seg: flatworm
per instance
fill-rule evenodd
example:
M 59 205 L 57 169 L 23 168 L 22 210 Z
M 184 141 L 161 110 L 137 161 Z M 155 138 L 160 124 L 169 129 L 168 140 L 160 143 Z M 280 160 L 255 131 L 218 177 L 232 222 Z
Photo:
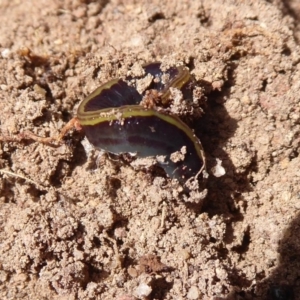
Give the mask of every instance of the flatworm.
M 136 153 L 137 157 L 160 157 L 157 162 L 171 178 L 175 178 L 180 182 L 184 184 L 188 179 L 197 175 L 205 168 L 205 158 L 203 149 L 199 140 L 188 126 L 176 116 L 168 114 L 164 110 L 148 109 L 140 105 L 143 96 L 134 88 L 121 79 L 113 79 L 102 85 L 81 102 L 78 108 L 77 116 L 79 123 L 83 129 L 88 140 L 94 147 L 114 154 L 129 153 Z M 181 67 L 174 67 L 163 72 L 160 68 L 160 63 L 152 63 L 144 66 L 145 73 L 150 74 L 155 78 L 150 87 L 160 92 L 162 103 L 166 104 L 170 96 L 170 87 L 181 89 L 190 81 L 190 74 L 187 68 Z M 169 78 L 165 84 L 162 79 L 164 73 Z M 176 159 L 176 152 L 179 158 Z

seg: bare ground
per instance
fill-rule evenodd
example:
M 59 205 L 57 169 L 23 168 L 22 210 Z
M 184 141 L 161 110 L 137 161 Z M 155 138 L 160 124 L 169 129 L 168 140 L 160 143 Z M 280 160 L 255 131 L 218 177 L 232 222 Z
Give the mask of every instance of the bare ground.
M 300 40 L 299 1 L 184 0 L 180 1 L 85 1 L 1 0 L 0 5 L 0 123 L 2 134 L 16 134 L 26 129 L 43 136 L 55 136 L 67 121 L 76 114 L 76 109 L 81 100 L 103 82 L 137 72 L 143 63 L 161 60 L 165 65 L 186 64 L 196 78 L 203 116 L 192 124 L 206 151 L 209 177 L 207 183 L 208 194 L 203 203 L 189 203 L 169 179 L 121 160 L 105 157 L 98 163 L 97 153 L 82 146 L 80 134 L 70 135 L 65 145 L 55 148 L 32 142 L 20 143 L 1 143 L 0 154 L 0 219 L 0 299 L 115 299 L 122 300 L 143 299 L 279 299 L 275 294 L 283 293 L 286 299 L 300 299 L 300 245 L 299 142 Z M 221 161 L 227 173 L 217 178 L 213 168 Z

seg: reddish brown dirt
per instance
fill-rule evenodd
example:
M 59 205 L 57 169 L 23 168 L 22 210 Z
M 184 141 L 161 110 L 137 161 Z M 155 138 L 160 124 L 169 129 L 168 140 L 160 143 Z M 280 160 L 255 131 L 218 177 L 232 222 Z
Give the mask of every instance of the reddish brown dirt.
M 87 153 L 81 143 L 82 136 L 77 133 L 70 135 L 65 145 L 55 148 L 33 142 L 0 144 L 0 227 L 0 299 L 180 299 L 275 299 L 274 292 L 286 293 L 286 299 L 300 299 L 300 195 L 299 191 L 300 91 L 300 8 L 299 1 L 228 0 L 136 1 L 106 0 L 92 1 L 76 0 L 58 1 L 2 0 L 0 4 L 0 127 L 2 134 L 14 135 L 27 129 L 42 136 L 55 136 L 67 121 L 75 115 L 79 102 L 99 85 L 112 78 L 138 73 L 145 62 L 161 61 L 166 65 L 186 64 L 196 79 L 203 116 L 196 119 L 193 126 L 206 152 L 209 177 L 207 181 L 208 194 L 203 203 L 189 203 L 169 179 L 120 160 L 104 156 L 99 160 L 93 150 Z M 226 173 L 218 178 L 214 167 L 221 161 Z

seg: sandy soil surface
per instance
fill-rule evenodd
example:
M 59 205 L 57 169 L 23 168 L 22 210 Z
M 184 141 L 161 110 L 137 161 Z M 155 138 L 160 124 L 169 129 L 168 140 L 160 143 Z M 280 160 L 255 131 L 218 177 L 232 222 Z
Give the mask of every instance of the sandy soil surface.
M 183 113 L 202 142 L 207 156 L 207 197 L 199 203 L 191 202 L 169 178 L 121 159 L 103 156 L 99 159 L 97 152 L 82 144 L 82 134 L 73 132 L 62 147 L 54 148 L 34 142 L 0 144 L 0 283 L 0 299 L 115 299 L 122 300 L 147 299 L 300 299 L 300 195 L 299 191 L 300 93 L 300 5 L 298 0 L 248 0 L 183 1 L 60 0 L 1 0 L 0 5 L 0 127 L 2 134 L 14 135 L 28 129 L 41 136 L 54 136 L 75 114 L 80 101 L 102 83 L 112 78 L 137 73 L 145 62 L 161 61 L 166 65 L 186 64 L 197 81 L 194 103 L 203 109 L 202 117 L 192 118 Z M 216 165 L 226 170 L 224 176 L 216 176 Z

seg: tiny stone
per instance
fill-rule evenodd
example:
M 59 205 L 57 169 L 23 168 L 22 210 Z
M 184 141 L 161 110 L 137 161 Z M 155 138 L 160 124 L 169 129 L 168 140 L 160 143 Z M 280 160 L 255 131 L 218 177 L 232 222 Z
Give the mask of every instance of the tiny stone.
M 4 58 L 8 58 L 10 54 L 11 50 L 10 52 L 10 49 L 6 48 L 3 50 L 2 49 L 1 56 Z
M 34 88 L 34 90 L 36 93 L 41 95 L 41 96 L 45 97 L 46 93 L 47 93 L 46 90 L 41 87 L 37 84 L 35 84 L 33 88 Z
M 152 288 L 146 284 L 145 283 L 141 283 L 137 288 L 135 292 L 136 296 L 139 298 L 147 297 L 151 294 L 152 290 Z M 194 298 L 192 299 L 197 299 L 195 298 Z
M 197 287 L 195 286 L 191 286 L 191 287 L 188 292 L 187 297 L 189 299 L 194 300 L 199 299 L 199 291 Z
M 217 158 L 216 160 L 217 162 L 216 166 L 212 167 L 211 170 L 212 173 L 215 177 L 219 177 L 223 176 L 226 172 L 224 168 L 221 164 L 222 164 L 222 161 L 221 160 Z
M 191 256 L 190 252 L 186 249 L 181 249 L 180 252 L 181 257 L 185 260 L 188 260 Z
M 130 266 L 127 270 L 128 274 L 133 278 L 137 277 L 138 276 L 138 272 L 135 268 L 131 267 Z

